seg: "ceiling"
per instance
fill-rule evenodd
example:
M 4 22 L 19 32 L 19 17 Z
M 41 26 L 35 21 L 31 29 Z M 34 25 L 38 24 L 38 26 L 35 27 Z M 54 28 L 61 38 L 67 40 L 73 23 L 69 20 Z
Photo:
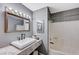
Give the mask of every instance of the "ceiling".
M 51 13 L 53 13 L 63 11 L 75 8 L 78 8 L 79 7 L 79 3 L 24 3 L 22 4 L 31 10 L 34 11 L 40 9 L 44 7 L 48 7 L 47 6 L 49 7 Z

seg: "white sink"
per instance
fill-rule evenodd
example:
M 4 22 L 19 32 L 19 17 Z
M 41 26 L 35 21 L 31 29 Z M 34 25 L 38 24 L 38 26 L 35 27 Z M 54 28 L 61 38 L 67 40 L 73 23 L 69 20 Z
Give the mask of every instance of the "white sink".
M 20 49 L 22 49 L 28 46 L 36 41 L 36 39 L 30 38 L 26 38 L 22 40 L 13 41 L 11 44 L 16 47 Z

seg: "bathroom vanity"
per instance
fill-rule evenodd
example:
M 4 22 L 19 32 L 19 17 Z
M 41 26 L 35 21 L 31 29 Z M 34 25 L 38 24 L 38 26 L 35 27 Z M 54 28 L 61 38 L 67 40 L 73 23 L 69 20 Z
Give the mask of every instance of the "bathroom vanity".
M 38 40 L 36 41 L 23 49 L 19 49 L 11 45 L 8 46 L 0 49 L 0 55 L 29 55 L 35 51 L 42 43 L 42 40 Z
M 31 17 L 30 16 L 18 11 L 11 8 L 5 7 L 4 16 L 4 33 L 8 33 L 19 32 L 25 32 L 30 31 L 30 21 Z M 40 49 L 38 47 L 42 44 L 42 40 L 40 40 L 32 38 L 25 38 L 25 35 L 23 34 L 21 34 L 21 37 L 17 37 L 18 39 L 18 40 L 11 42 L 10 42 L 8 46 L 1 48 L 0 49 L 0 55 L 26 55 L 33 54 L 34 51 L 38 49 L 36 48 Z

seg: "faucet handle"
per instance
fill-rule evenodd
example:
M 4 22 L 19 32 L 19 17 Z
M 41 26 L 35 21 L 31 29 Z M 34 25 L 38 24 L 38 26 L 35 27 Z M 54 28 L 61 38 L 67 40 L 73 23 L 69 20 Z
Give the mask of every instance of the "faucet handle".
M 24 40 L 26 35 L 27 34 L 24 34 Z
M 17 37 L 18 40 L 20 40 L 20 37 Z

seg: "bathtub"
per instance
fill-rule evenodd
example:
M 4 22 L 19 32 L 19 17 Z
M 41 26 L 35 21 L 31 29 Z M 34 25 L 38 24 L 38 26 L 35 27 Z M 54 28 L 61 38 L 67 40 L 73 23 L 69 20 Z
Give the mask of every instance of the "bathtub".
M 49 55 L 65 55 L 67 54 L 60 51 L 57 51 L 51 48 L 49 48 Z

